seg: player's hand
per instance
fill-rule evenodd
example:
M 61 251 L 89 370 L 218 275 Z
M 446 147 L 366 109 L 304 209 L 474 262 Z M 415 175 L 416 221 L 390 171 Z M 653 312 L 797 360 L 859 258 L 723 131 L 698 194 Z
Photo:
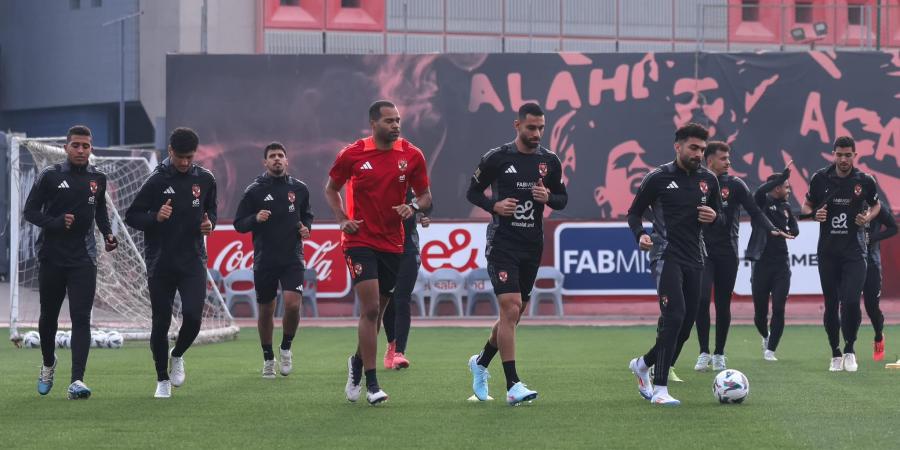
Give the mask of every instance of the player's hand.
M 869 222 L 868 214 L 864 213 L 858 213 L 855 218 L 855 222 L 857 226 L 863 226 Z
M 201 233 L 205 236 L 208 236 L 211 232 L 213 227 L 211 222 L 208 217 L 208 213 L 204 213 L 203 217 L 203 221 L 201 222 L 200 229 Z
M 111 234 L 106 236 L 105 243 L 105 250 L 106 252 L 110 252 L 116 249 L 118 245 L 118 241 L 114 235 Z
M 261 223 L 266 222 L 269 218 L 271 214 L 271 211 L 267 210 L 261 210 L 257 213 L 256 218 L 256 222 Z
M 348 219 L 340 222 L 340 227 L 341 231 L 345 233 L 350 234 L 356 233 L 359 229 L 359 225 L 363 223 L 363 220 L 358 220 Z
M 298 224 L 298 230 L 300 238 L 305 240 L 310 238 L 310 230 L 301 222 L 299 223 Z
M 171 199 L 167 199 L 165 204 L 161 207 L 157 214 L 156 219 L 159 222 L 163 222 L 167 220 L 171 217 L 173 210 L 171 205 L 172 201 Z
M 65 229 L 69 230 L 74 222 L 75 216 L 72 214 L 68 214 L 68 213 L 64 215 L 64 223 Z
M 646 234 L 642 234 L 639 240 L 639 246 L 641 250 L 646 251 L 650 250 L 652 248 L 653 244 L 652 240 L 650 235 Z
M 532 187 L 532 195 L 534 200 L 545 205 L 549 199 L 549 189 L 544 186 L 541 178 L 539 178 L 537 183 Z
M 419 223 L 421 224 L 423 228 L 428 228 L 431 222 L 431 221 L 430 217 L 423 215 L 419 218 Z
M 783 231 L 779 230 L 774 230 L 769 233 L 773 236 L 780 237 L 781 237 L 785 239 L 791 240 L 795 238 L 795 236 L 789 234 Z
M 825 222 L 827 219 L 827 205 L 823 206 L 815 212 L 814 220 L 818 222 Z
M 392 207 L 398 214 L 403 220 L 405 220 L 412 216 L 414 212 L 413 208 L 407 204 L 397 205 Z
M 715 220 L 717 215 L 715 210 L 709 207 L 710 206 L 697 206 L 698 214 L 698 220 L 702 223 L 711 223 Z
M 494 212 L 501 216 L 507 217 L 512 216 L 515 211 L 518 201 L 517 199 L 513 198 L 506 198 L 494 204 L 493 208 Z

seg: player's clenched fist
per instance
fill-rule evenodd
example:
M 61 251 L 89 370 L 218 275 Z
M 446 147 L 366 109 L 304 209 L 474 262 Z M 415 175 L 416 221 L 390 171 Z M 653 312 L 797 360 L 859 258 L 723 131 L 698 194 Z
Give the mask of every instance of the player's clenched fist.
M 271 215 L 271 211 L 267 210 L 261 210 L 257 213 L 256 218 L 257 223 L 262 223 L 267 221 Z
M 161 206 L 161 207 L 157 214 L 156 219 L 159 222 L 163 222 L 167 220 L 171 217 L 173 209 L 171 205 L 172 201 L 171 199 L 167 199 L 165 204 Z
M 493 208 L 494 212 L 501 216 L 506 216 L 504 217 L 512 216 L 515 211 L 518 201 L 517 199 L 513 198 L 506 198 L 502 200 L 495 203 Z

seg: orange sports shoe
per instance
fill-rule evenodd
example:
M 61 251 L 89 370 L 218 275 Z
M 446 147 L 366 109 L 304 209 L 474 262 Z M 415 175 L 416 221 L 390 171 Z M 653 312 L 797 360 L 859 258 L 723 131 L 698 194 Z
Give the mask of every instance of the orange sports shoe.
M 384 357 L 383 363 L 385 369 L 392 369 L 394 365 L 395 353 L 396 344 L 394 340 L 388 343 L 388 345 Z
M 396 370 L 404 369 L 409 367 L 410 363 L 405 357 L 403 353 L 398 352 L 394 354 L 394 355 L 392 368 Z

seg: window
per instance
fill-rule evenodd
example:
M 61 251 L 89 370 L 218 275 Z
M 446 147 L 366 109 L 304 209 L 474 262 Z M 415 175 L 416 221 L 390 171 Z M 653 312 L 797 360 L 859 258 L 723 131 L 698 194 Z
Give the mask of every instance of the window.
M 863 10 L 863 5 L 853 4 L 848 4 L 848 23 L 851 25 L 862 25 Z
M 79 0 L 69 0 L 70 9 L 76 10 L 81 8 L 81 1 Z
M 344 8 L 359 8 L 360 6 L 360 0 L 341 0 L 341 7 Z
M 742 0 L 741 5 L 741 15 L 742 21 L 749 21 L 754 22 L 759 21 L 759 0 Z
M 795 5 L 795 23 L 812 23 L 813 14 L 813 5 L 809 2 L 797 2 Z
M 280 0 L 280 5 L 283 6 L 299 6 L 300 1 L 298 0 Z

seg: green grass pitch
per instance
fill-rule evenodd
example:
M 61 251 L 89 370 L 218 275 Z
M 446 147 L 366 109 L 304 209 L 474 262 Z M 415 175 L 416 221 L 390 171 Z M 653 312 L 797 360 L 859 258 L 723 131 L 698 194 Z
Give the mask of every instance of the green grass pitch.
M 408 354 L 412 368 L 401 372 L 379 370 L 379 379 L 391 401 L 376 407 L 348 403 L 343 395 L 347 357 L 355 346 L 356 329 L 302 329 L 295 341 L 295 373 L 269 381 L 260 377 L 262 359 L 255 330 L 245 328 L 236 342 L 193 347 L 186 355 L 187 382 L 168 400 L 153 399 L 155 380 L 147 342 L 128 342 L 122 350 L 92 349 L 85 381 L 95 394 L 87 401 L 64 400 L 70 371 L 69 350 L 58 350 L 60 363 L 54 388 L 47 397 L 38 396 L 35 386 L 40 358 L 39 351 L 0 346 L 0 447 L 7 448 L 411 448 L 723 448 L 897 448 L 900 444 L 900 371 L 887 370 L 871 359 L 871 327 L 863 326 L 858 347 L 860 366 L 858 373 L 829 373 L 826 337 L 822 326 L 788 326 L 775 363 L 762 361 L 759 337 L 751 326 L 732 327 L 727 350 L 729 367 L 744 371 L 750 380 L 751 393 L 745 405 L 719 405 L 711 394 L 712 373 L 693 372 L 698 347 L 693 335 L 675 369 L 686 383 L 670 383 L 670 392 L 684 403 L 678 408 L 659 408 L 640 398 L 627 366 L 629 359 L 646 350 L 655 336 L 653 327 L 519 327 L 517 363 L 521 378 L 541 395 L 533 404 L 513 408 L 505 405 L 504 377 L 498 354 L 490 368 L 493 402 L 467 403 L 472 382 L 465 361 L 480 350 L 487 336 L 487 329 L 441 328 L 412 329 Z M 887 328 L 887 360 L 898 359 L 900 326 Z

